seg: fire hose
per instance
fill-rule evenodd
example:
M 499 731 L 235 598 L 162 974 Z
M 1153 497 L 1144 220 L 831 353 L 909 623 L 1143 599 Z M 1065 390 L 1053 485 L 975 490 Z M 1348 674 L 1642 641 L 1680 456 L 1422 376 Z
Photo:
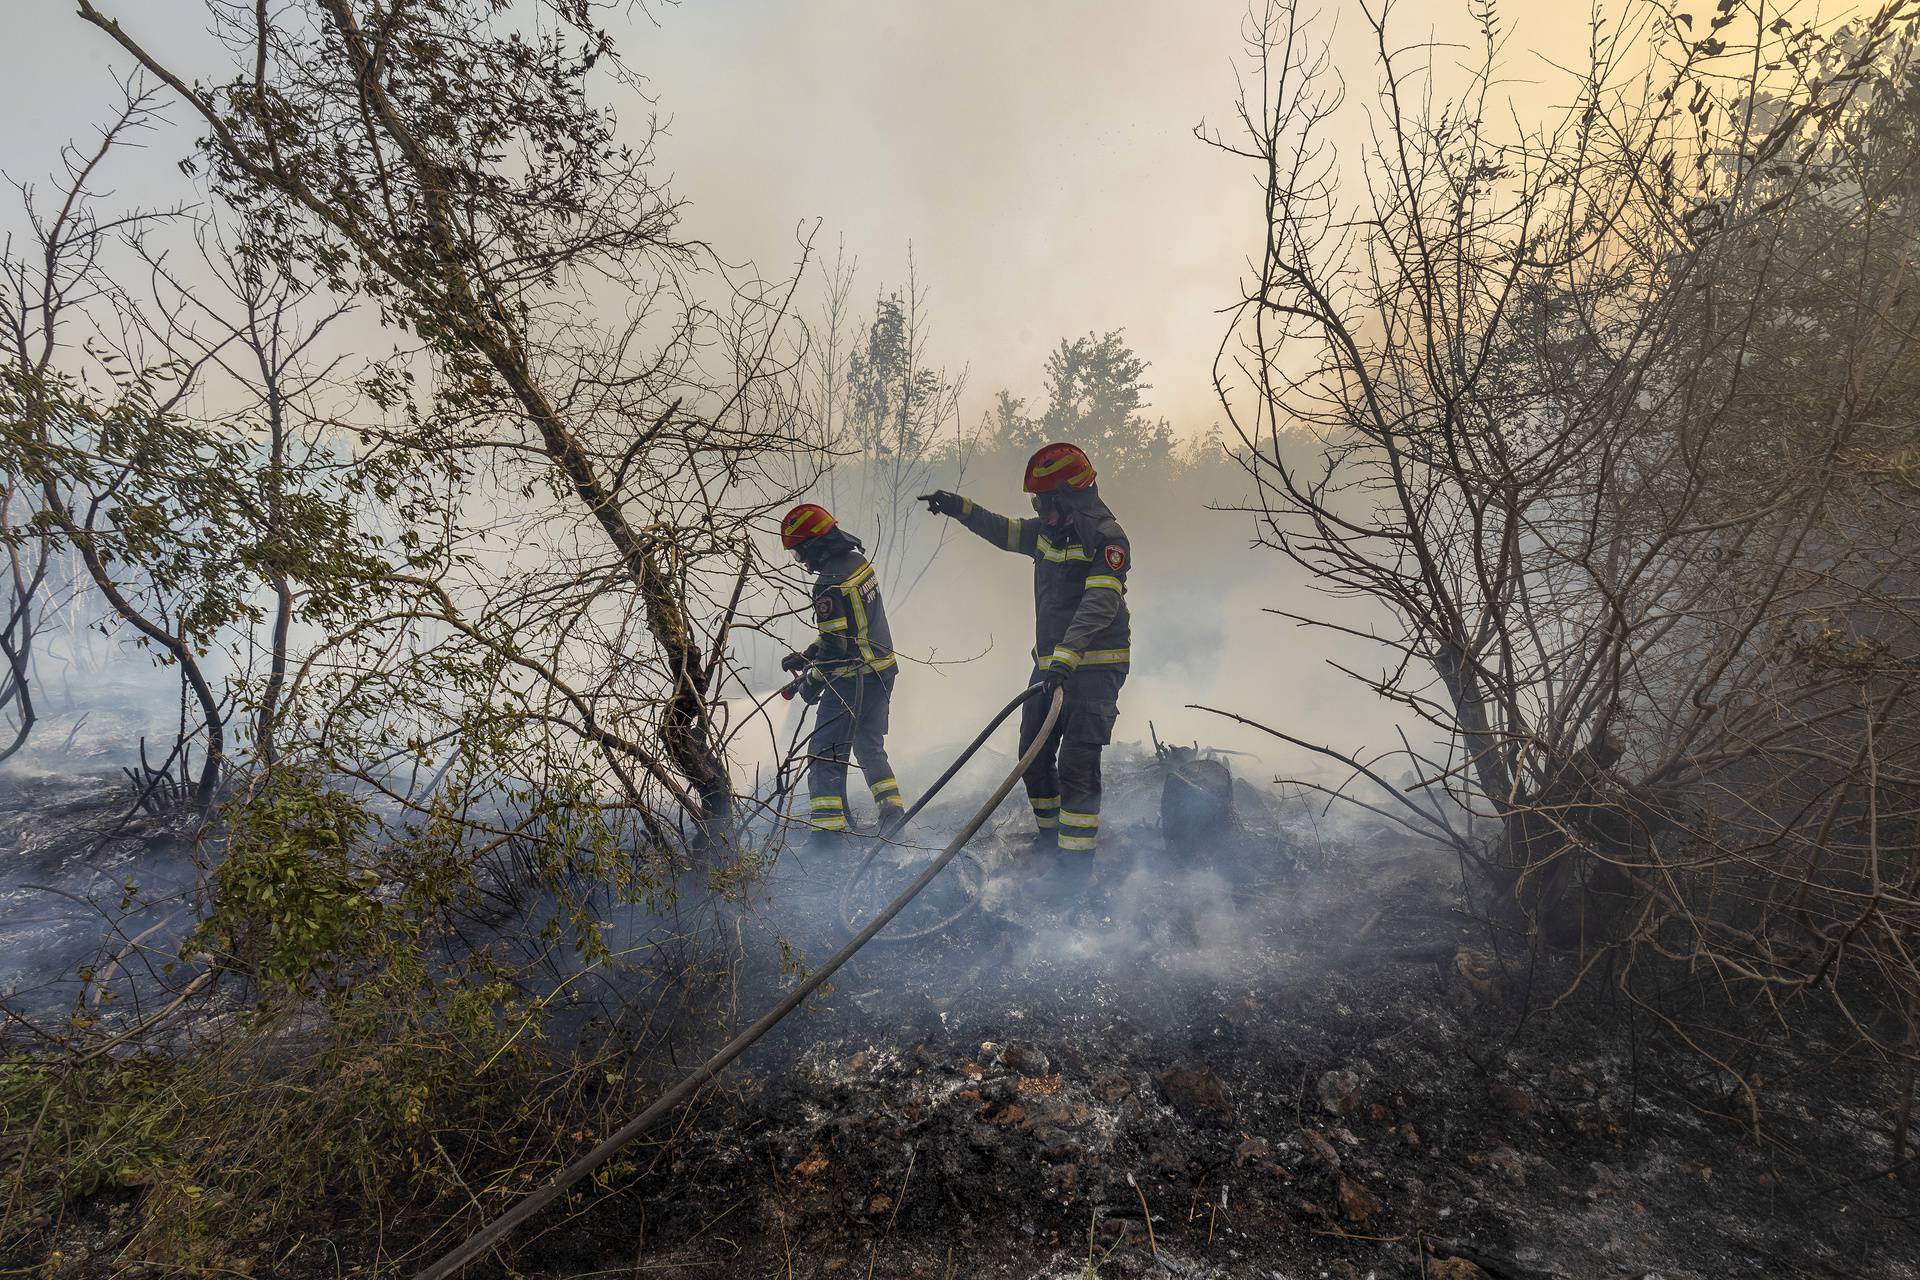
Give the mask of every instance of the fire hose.
M 910 884 L 808 978 L 690 1074 L 657 1098 L 648 1108 L 493 1221 L 416 1274 L 415 1280 L 445 1280 L 504 1240 L 515 1229 L 605 1163 L 716 1076 L 807 999 L 891 921 L 949 865 L 990 816 L 1043 749 L 1061 712 L 1064 692 L 1056 688 L 1040 730 L 1016 764 L 938 856 Z M 1004 707 L 972 741 L 909 812 L 915 815 L 959 770 L 1007 718 L 1046 686 L 1030 685 Z
M 967 889 L 963 905 L 921 928 L 896 930 L 877 941 L 892 944 L 905 944 L 933 937 L 958 923 L 980 904 L 978 883 Z M 853 896 L 882 852 L 890 846 L 884 838 L 872 846 L 861 861 L 844 881 L 838 898 L 839 920 L 842 927 L 851 932 L 859 927 L 855 919 Z M 922 797 L 893 823 L 892 830 L 897 832 L 903 829 L 944 786 L 957 770 L 966 763 L 980 743 L 976 739 Z M 790 683 L 775 692 L 783 700 L 791 700 L 805 685 L 805 676 L 796 676 Z M 989 734 L 1001 721 L 997 718 L 984 733 Z M 976 876 L 981 871 L 976 864 Z

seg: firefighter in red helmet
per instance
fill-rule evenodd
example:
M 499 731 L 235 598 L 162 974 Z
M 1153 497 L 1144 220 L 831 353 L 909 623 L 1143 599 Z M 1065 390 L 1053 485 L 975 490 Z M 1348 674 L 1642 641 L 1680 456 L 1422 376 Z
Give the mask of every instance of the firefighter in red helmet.
M 1129 668 L 1130 621 L 1125 592 L 1132 559 L 1126 534 L 1098 493 L 1094 466 L 1083 451 L 1070 443 L 1053 443 L 1037 451 L 1027 462 L 1023 487 L 1031 497 L 1035 518 L 1002 517 L 979 507 L 969 499 L 946 490 L 922 496 L 933 513 L 953 517 L 988 542 L 1033 560 L 1036 634 L 1034 681 L 1066 688 L 1062 716 L 1023 780 L 1042 840 L 1049 834 L 1077 879 L 1088 873 L 1099 839 L 1101 796 L 1100 758 L 1117 718 L 1118 695 Z M 1035 696 L 1024 708 L 1021 749 L 1031 746 L 1050 700 Z
M 808 821 L 814 843 L 834 843 L 849 830 L 846 788 L 850 757 L 858 760 L 880 814 L 880 835 L 887 836 L 896 831 L 905 812 L 899 786 L 885 750 L 892 687 L 897 673 L 897 661 L 874 568 L 864 556 L 861 541 L 842 530 L 829 512 L 812 503 L 790 510 L 781 522 L 781 543 L 815 576 L 812 607 L 818 638 L 802 653 L 789 654 L 782 667 L 800 677 L 802 696 L 818 706 L 808 749 Z

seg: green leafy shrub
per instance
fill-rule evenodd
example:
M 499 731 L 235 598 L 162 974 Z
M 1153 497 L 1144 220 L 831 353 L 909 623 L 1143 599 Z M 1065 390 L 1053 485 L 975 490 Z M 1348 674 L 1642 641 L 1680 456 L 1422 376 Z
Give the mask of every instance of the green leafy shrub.
M 104 1058 L 88 1069 L 72 1069 L 67 1063 L 16 1056 L 0 1060 L 0 1150 L 14 1167 L 16 1189 L 31 1172 L 42 1185 L 43 1199 L 86 1196 L 113 1185 L 149 1185 L 168 1175 L 174 1164 L 185 1095 L 194 1092 L 192 1078 L 177 1061 L 160 1057 Z
M 278 773 L 231 811 L 227 853 L 215 872 L 212 908 L 191 945 L 253 975 L 266 990 L 284 993 L 340 990 L 378 949 L 387 910 L 377 894 L 381 876 L 363 859 L 361 846 L 372 822 L 360 802 L 301 773 Z

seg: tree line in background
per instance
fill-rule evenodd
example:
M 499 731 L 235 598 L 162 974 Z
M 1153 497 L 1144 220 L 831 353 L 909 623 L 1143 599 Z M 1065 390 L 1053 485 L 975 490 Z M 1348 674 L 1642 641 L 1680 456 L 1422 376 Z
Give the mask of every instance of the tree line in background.
M 130 889 L 110 944 L 60 1019 L 11 1018 L 39 1047 L 0 1059 L 1 1236 L 47 1235 L 92 1190 L 140 1188 L 126 1256 L 189 1269 L 252 1264 L 256 1242 L 324 1202 L 415 1222 L 469 1222 L 606 1131 L 645 1085 L 626 1044 L 725 1020 L 692 977 L 710 961 L 692 930 L 617 946 L 605 922 L 622 907 L 707 899 L 751 880 L 779 839 L 780 786 L 741 789 L 727 768 L 757 644 L 791 634 L 805 591 L 766 533 L 799 494 L 824 499 L 867 537 L 895 592 L 909 594 L 937 550 L 911 534 L 912 495 L 1059 437 L 1083 443 L 1110 477 L 1236 467 L 1266 542 L 1383 620 L 1374 630 L 1293 599 L 1284 612 L 1385 656 L 1349 674 L 1431 733 L 1382 757 L 1273 730 L 1339 760 L 1375 789 L 1347 793 L 1454 849 L 1502 961 L 1606 992 L 1723 1073 L 1742 1123 L 1760 1124 L 1765 1083 L 1797 1044 L 1883 1062 L 1910 1101 L 1920 1048 L 1914 590 L 1917 103 L 1911 0 L 1836 25 L 1727 0 L 1699 13 L 1601 15 L 1565 116 L 1521 129 L 1505 111 L 1496 12 L 1481 5 L 1485 59 L 1451 87 L 1375 13 L 1379 126 L 1361 157 L 1333 150 L 1343 94 L 1312 25 L 1279 0 L 1255 9 L 1239 131 L 1205 137 L 1258 170 L 1266 222 L 1216 370 L 1226 429 L 1183 444 L 1149 406 L 1146 362 L 1116 330 L 1063 339 L 1039 368 L 1034 402 L 1002 389 L 977 419 L 936 351 L 919 273 L 860 308 L 853 265 L 803 242 L 773 277 L 724 265 L 687 229 L 651 147 L 602 104 L 638 84 L 592 4 L 317 0 L 206 8 L 224 64 L 184 67 L 158 55 L 138 11 L 79 0 L 80 18 L 141 77 L 46 192 L 29 188 L 5 251 L 0 419 L 8 604 L 0 621 L 0 751 L 25 750 L 46 710 L 133 644 L 178 680 L 178 733 L 132 752 L 129 811 L 96 842 L 171 839 L 198 861 L 194 882 L 159 902 Z M 193 128 L 201 206 L 143 209 L 109 199 L 113 161 L 165 113 Z M 617 1034 L 568 1056 L 540 1037 L 569 983 L 590 972 L 623 999 Z M 184 921 L 155 1000 L 122 1001 L 147 922 Z M 1909 1100 L 1887 1120 L 1896 1165 L 1908 1152 Z M 198 1023 L 217 993 L 245 1018 Z
M 1151 414 L 1147 361 L 1129 346 L 1121 329 L 1060 340 L 1039 368 L 1042 402 L 1033 413 L 1026 398 L 1000 387 L 985 412 L 973 420 L 963 405 L 968 372 L 933 364 L 929 293 L 910 257 L 906 284 L 879 292 L 868 315 L 856 316 L 851 299 L 857 270 L 843 252 L 825 272 L 824 302 L 811 320 L 804 398 L 816 451 L 792 473 L 797 487 L 808 472 L 819 477 L 817 497 L 869 542 L 868 550 L 899 600 L 909 597 L 942 547 L 938 540 L 915 537 L 916 494 L 964 483 L 970 470 L 1009 474 L 1042 444 L 1063 439 L 1082 444 L 1105 476 L 1166 477 L 1177 471 L 1226 473 L 1233 466 L 1219 426 L 1181 440 L 1168 418 Z

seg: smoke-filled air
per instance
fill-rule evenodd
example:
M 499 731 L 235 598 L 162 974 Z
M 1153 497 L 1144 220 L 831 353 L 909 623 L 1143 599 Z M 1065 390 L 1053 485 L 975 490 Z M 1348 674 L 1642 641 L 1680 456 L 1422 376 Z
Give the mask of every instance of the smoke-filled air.
M 0 1198 L 0 1277 L 465 1280 L 1527 1280 L 1920 1277 L 1920 1 L 1444 0 L 925 0 L 17 0 L 0 53 Z

